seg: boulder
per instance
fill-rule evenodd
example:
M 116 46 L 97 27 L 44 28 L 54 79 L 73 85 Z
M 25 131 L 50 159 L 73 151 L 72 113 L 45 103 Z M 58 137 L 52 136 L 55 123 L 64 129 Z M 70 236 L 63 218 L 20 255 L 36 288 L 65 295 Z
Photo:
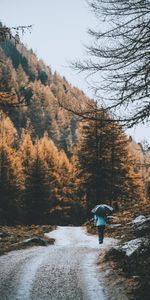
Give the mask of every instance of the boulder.
M 136 226 L 140 225 L 142 223 L 146 220 L 146 217 L 143 215 L 139 215 L 139 216 L 135 218 L 132 222 L 133 225 Z
M 129 275 L 136 275 L 142 272 L 144 272 L 144 266 L 146 263 L 147 259 L 149 259 L 150 247 L 150 239 L 146 237 L 141 237 L 143 238 L 137 238 L 129 241 L 120 246 L 114 247 L 110 250 L 109 254 L 112 258 L 118 262 L 125 272 Z
M 50 244 L 54 244 L 54 239 L 44 239 L 40 237 L 33 237 L 29 238 L 19 242 L 12 245 L 14 249 L 14 247 L 20 248 L 21 247 L 36 246 L 48 246 Z
M 142 222 L 137 222 L 133 223 L 134 227 L 134 233 L 136 237 L 142 237 L 149 236 L 150 234 L 150 218 L 146 218 L 142 220 L 140 221 Z
M 123 246 L 121 246 L 121 250 L 124 254 L 126 257 L 131 258 L 137 256 L 138 256 L 145 253 L 146 254 L 150 249 L 150 240 L 148 238 L 142 237 L 143 238 L 138 238 L 131 240 L 130 241 L 123 244 Z
M 22 243 L 24 245 L 34 245 L 43 246 L 47 246 L 48 245 L 48 241 L 42 238 L 38 237 L 33 237 L 26 239 L 19 243 Z

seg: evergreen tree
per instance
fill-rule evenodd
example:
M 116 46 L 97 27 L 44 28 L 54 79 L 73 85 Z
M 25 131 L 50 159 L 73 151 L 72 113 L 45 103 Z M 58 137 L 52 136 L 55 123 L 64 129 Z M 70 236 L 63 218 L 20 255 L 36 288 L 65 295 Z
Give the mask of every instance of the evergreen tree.
M 9 145 L 7 144 L 6 140 L 2 139 L 0 142 L 0 200 L 0 212 L 1 218 L 0 218 L 2 223 L 13 224 L 19 221 L 19 217 L 18 213 L 21 206 L 21 198 L 22 192 L 24 185 L 23 175 L 22 171 L 22 167 L 18 156 L 14 149 Z
M 33 160 L 34 160 L 35 152 L 34 146 L 32 140 L 31 141 L 31 136 L 29 131 L 25 132 L 25 130 L 22 130 L 21 138 L 18 152 L 20 157 L 21 162 L 23 166 L 25 177 L 28 177 L 30 173 L 31 168 Z
M 72 219 L 77 217 L 77 213 L 75 217 L 75 206 L 79 206 L 78 203 L 75 203 L 73 195 L 74 194 L 73 190 L 72 171 L 72 166 L 63 150 L 59 151 L 54 144 L 48 137 L 47 133 L 45 133 L 43 138 L 40 139 L 38 143 L 39 147 L 39 155 L 42 160 L 46 165 L 46 177 L 47 183 L 49 187 L 49 197 L 48 197 L 50 216 L 50 222 L 62 224 L 66 224 Z
M 69 222 L 76 223 L 74 222 L 78 223 L 79 216 L 77 215 L 78 209 L 78 202 L 75 202 L 74 195 L 74 190 L 72 174 L 72 166 L 63 150 L 62 150 L 58 152 L 58 159 L 56 160 L 57 164 L 57 181 L 58 185 L 57 190 L 57 197 L 59 201 L 59 202 L 56 209 L 58 210 L 58 214 L 59 214 L 63 222 L 66 222 L 66 224 Z
M 44 136 L 38 142 L 39 155 L 41 160 L 45 165 L 46 179 L 47 185 L 49 188 L 49 194 L 48 198 L 49 210 L 51 210 L 55 206 L 58 201 L 58 197 L 57 193 L 58 185 L 57 173 L 58 173 L 57 167 L 58 151 L 57 147 L 54 144 L 52 140 L 48 138 L 48 134 L 45 132 Z
M 115 202 L 124 203 L 132 201 L 138 197 L 138 199 L 143 198 L 143 192 L 141 188 L 142 182 L 139 174 L 135 173 L 132 159 L 128 153 L 128 140 L 122 130 L 121 126 L 115 122 L 102 110 L 95 113 L 99 115 L 94 116 L 95 121 L 89 120 L 91 121 L 82 122 L 79 129 L 80 139 L 76 152 L 76 175 L 78 179 L 78 186 L 85 206 L 89 211 L 95 204 L 104 203 L 112 204 Z
M 35 148 L 35 155 L 31 165 L 30 172 L 27 178 L 26 179 L 25 202 L 26 214 L 26 219 L 27 223 L 32 224 L 40 224 L 47 223 L 48 221 L 49 201 L 48 203 L 49 195 L 49 187 L 46 176 L 47 174 L 46 166 L 42 159 L 41 159 L 39 154 L 38 145 L 36 145 Z

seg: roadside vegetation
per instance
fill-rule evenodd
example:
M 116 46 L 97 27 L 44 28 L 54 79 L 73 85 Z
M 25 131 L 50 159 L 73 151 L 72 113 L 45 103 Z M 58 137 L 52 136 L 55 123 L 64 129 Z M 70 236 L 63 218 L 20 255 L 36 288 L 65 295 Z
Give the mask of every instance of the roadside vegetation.
M 16 226 L 0 226 L 0 255 L 3 255 L 13 250 L 18 250 L 27 248 L 33 246 L 40 245 L 42 246 L 54 243 L 54 239 L 51 239 L 44 236 L 44 234 L 49 232 L 55 229 L 55 226 L 45 225 L 38 225 L 26 226 L 18 225 Z
M 98 263 L 102 275 L 107 286 L 109 286 L 109 290 L 112 290 L 119 286 L 124 288 L 126 292 L 127 296 L 129 300 L 148 300 L 150 291 L 150 261 L 149 257 L 150 245 L 150 203 L 148 202 L 145 204 L 136 204 L 129 206 L 125 209 L 113 214 L 112 218 L 108 219 L 108 225 L 106 228 L 106 237 L 114 238 L 118 240 L 118 245 L 111 248 L 107 251 L 102 248 L 100 254 Z M 93 222 L 89 221 L 86 225 L 87 227 L 87 231 L 93 234 L 97 234 L 96 227 L 93 226 Z M 139 221 L 139 224 L 135 225 L 134 222 L 139 215 L 147 218 L 143 221 Z

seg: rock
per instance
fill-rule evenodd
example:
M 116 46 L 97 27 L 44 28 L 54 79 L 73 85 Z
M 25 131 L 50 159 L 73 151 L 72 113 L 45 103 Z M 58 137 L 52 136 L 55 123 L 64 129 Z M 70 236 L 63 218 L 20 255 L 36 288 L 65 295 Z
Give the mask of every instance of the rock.
M 142 223 L 146 220 L 146 217 L 144 215 L 140 215 L 134 219 L 131 223 L 136 226 Z
M 52 244 L 54 243 L 54 239 L 49 239 L 49 240 L 38 237 L 33 237 L 29 238 L 20 242 L 16 243 L 11 246 L 15 247 L 19 247 L 24 246 L 22 247 L 29 246 L 49 246 L 47 245 Z
M 10 236 L 10 233 L 6 232 L 0 232 L 0 238 L 4 238 Z
M 123 251 L 125 255 L 126 256 L 130 258 L 130 257 L 138 255 L 139 256 L 141 254 L 145 254 L 143 253 L 149 251 L 150 247 L 150 240 L 148 238 L 144 238 L 144 237 L 142 238 L 138 238 L 131 240 L 123 245 L 122 247 L 121 245 L 121 251 Z
M 19 243 L 21 243 L 25 245 L 32 245 L 47 246 L 48 245 L 48 241 L 43 239 L 44 238 L 37 237 L 34 237 L 27 239 Z
M 112 224 L 107 226 L 110 228 L 116 228 L 122 226 L 122 224 Z
M 108 277 L 113 276 L 113 271 L 111 269 L 107 269 L 106 271 L 105 269 L 105 276 Z
M 120 236 L 120 239 L 126 238 L 125 237 L 124 233 L 123 235 Z
M 136 237 L 138 237 L 149 236 L 150 234 L 150 218 L 145 218 L 145 221 L 143 218 L 143 221 L 135 223 L 134 224 L 134 233 Z
M 131 277 L 134 279 L 137 280 L 141 279 L 140 278 L 140 276 L 135 275 Z
M 141 237 L 143 238 L 138 238 L 131 240 L 128 242 L 123 244 L 123 245 L 111 248 L 110 252 L 109 250 L 109 255 L 122 267 L 123 271 L 130 275 L 139 275 L 142 271 L 144 275 L 145 264 L 146 266 L 147 262 L 147 259 L 149 259 L 150 247 L 150 239 L 146 237 Z

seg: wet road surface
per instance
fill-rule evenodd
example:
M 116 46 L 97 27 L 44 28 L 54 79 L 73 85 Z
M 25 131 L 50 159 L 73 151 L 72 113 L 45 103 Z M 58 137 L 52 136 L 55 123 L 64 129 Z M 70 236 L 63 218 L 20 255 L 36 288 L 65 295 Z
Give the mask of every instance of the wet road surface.
M 115 241 L 111 239 L 106 238 L 103 245 L 99 245 L 97 237 L 86 234 L 84 229 L 80 227 L 58 227 L 57 229 L 45 235 L 55 238 L 56 240 L 55 244 L 47 247 L 35 247 L 24 250 L 14 251 L 0 257 L 0 300 L 108 300 L 101 275 L 98 271 L 98 267 L 96 263 L 101 248 L 109 247 Z M 122 297 L 120 298 L 110 298 L 116 300 L 120 299 L 122 300 L 127 299 Z

